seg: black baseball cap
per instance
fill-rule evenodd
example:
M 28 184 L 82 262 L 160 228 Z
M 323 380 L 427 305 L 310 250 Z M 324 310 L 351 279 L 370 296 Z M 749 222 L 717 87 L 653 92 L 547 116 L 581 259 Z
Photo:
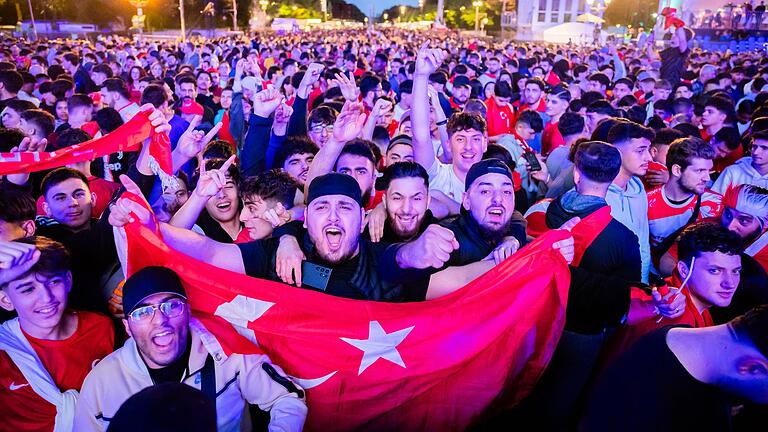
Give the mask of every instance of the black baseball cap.
M 469 78 L 463 75 L 459 75 L 454 78 L 453 82 L 453 86 L 454 88 L 461 87 L 471 87 Z
M 123 310 L 126 315 L 133 311 L 143 300 L 152 295 L 161 293 L 174 294 L 186 299 L 187 295 L 179 277 L 174 271 L 163 267 L 149 266 L 138 271 L 129 277 L 126 281 L 123 287 Z
M 465 184 L 465 191 L 467 191 L 475 180 L 484 175 L 494 173 L 503 175 L 512 180 L 512 174 L 508 166 L 504 162 L 499 159 L 493 158 L 482 160 L 472 165 L 472 166 L 467 173 Z

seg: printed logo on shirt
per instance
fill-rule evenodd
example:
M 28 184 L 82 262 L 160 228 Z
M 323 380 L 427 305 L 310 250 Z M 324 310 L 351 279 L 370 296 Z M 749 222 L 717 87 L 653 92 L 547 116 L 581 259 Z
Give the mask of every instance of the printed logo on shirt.
M 24 387 L 29 386 L 29 383 L 19 384 L 18 385 L 13 382 L 12 382 L 9 387 L 10 390 L 13 391 L 17 390 Z

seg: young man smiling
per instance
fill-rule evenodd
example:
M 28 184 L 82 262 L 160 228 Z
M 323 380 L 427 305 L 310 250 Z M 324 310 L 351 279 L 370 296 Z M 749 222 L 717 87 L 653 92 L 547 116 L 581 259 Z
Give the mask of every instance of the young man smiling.
M 0 415 L 5 430 L 71 430 L 76 397 L 86 376 L 97 361 L 112 352 L 114 345 L 114 332 L 111 321 L 107 317 L 88 312 L 78 312 L 68 309 L 67 297 L 72 287 L 72 274 L 69 267 L 69 253 L 62 244 L 42 237 L 30 237 L 12 242 L 0 242 L 0 307 L 8 311 L 15 311 L 19 316 L 0 325 Z

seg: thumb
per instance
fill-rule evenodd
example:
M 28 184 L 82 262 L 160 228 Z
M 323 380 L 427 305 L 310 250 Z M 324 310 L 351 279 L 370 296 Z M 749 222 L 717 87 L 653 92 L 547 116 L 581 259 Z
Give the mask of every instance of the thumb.
M 144 196 L 140 189 L 138 185 L 125 174 L 119 176 L 121 182 L 127 191 L 134 194 L 138 196 Z
M 658 290 L 654 288 L 651 293 L 654 302 L 658 302 L 657 303 L 662 301 L 662 297 Z

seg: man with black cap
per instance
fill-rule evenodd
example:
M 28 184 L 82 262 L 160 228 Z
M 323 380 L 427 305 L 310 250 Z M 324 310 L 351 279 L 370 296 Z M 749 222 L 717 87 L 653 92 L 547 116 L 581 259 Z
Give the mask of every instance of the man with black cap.
M 314 178 L 308 188 L 307 205 L 303 227 L 299 221 L 282 226 L 284 236 L 277 232 L 271 238 L 237 245 L 220 243 L 190 231 L 161 223 L 160 228 L 165 242 L 178 251 L 218 267 L 260 278 L 284 282 L 321 290 L 329 294 L 349 298 L 396 302 L 425 300 L 428 289 L 448 289 L 463 286 L 469 276 L 478 276 L 489 269 L 484 267 L 476 272 L 465 269 L 461 277 L 443 279 L 430 286 L 430 274 L 442 266 L 458 245 L 451 230 L 435 225 L 430 226 L 412 243 L 394 245 L 373 243 L 359 238 L 363 229 L 364 212 L 360 187 L 352 176 L 336 173 L 330 173 Z M 130 200 L 120 199 L 114 208 L 109 222 L 120 228 L 132 218 L 128 213 L 133 212 L 142 221 L 148 221 L 149 211 Z M 302 284 L 302 263 L 305 259 L 314 264 L 313 268 L 329 276 L 321 286 L 317 282 Z M 450 285 L 437 287 L 438 282 Z
M 497 159 L 487 159 L 476 163 L 468 170 L 462 202 L 461 215 L 443 225 L 454 233 L 460 247 L 452 253 L 446 264 L 450 266 L 459 266 L 482 260 L 492 254 L 497 264 L 515 252 L 527 242 L 525 231 L 525 221 L 522 215 L 514 209 L 515 195 L 512 173 L 505 163 Z
M 726 324 L 711 327 L 691 328 L 672 326 L 657 330 L 643 337 L 608 367 L 597 381 L 586 407 L 579 430 L 584 432 L 615 431 L 721 431 L 731 430 L 731 408 L 746 401 L 764 405 L 768 403 L 768 305 L 762 305 Z
M 463 111 L 471 95 L 471 87 L 469 78 L 465 76 L 461 75 L 456 77 L 453 82 L 453 86 L 452 95 L 449 101 L 452 109 L 455 112 L 459 112 Z
M 290 381 L 278 367 L 272 364 L 266 355 L 225 354 L 213 335 L 199 322 L 191 318 L 185 290 L 177 274 L 171 270 L 160 267 L 145 267 L 129 277 L 123 288 L 123 306 L 126 316 L 123 322 L 130 338 L 125 345 L 98 363 L 87 377 L 83 385 L 75 416 L 74 431 L 104 431 L 123 403 L 133 395 L 150 386 L 168 382 L 181 382 L 200 390 L 215 402 L 218 431 L 239 431 L 246 402 L 257 405 L 263 410 L 270 412 L 270 429 L 292 431 L 301 431 L 307 412 L 303 390 Z

